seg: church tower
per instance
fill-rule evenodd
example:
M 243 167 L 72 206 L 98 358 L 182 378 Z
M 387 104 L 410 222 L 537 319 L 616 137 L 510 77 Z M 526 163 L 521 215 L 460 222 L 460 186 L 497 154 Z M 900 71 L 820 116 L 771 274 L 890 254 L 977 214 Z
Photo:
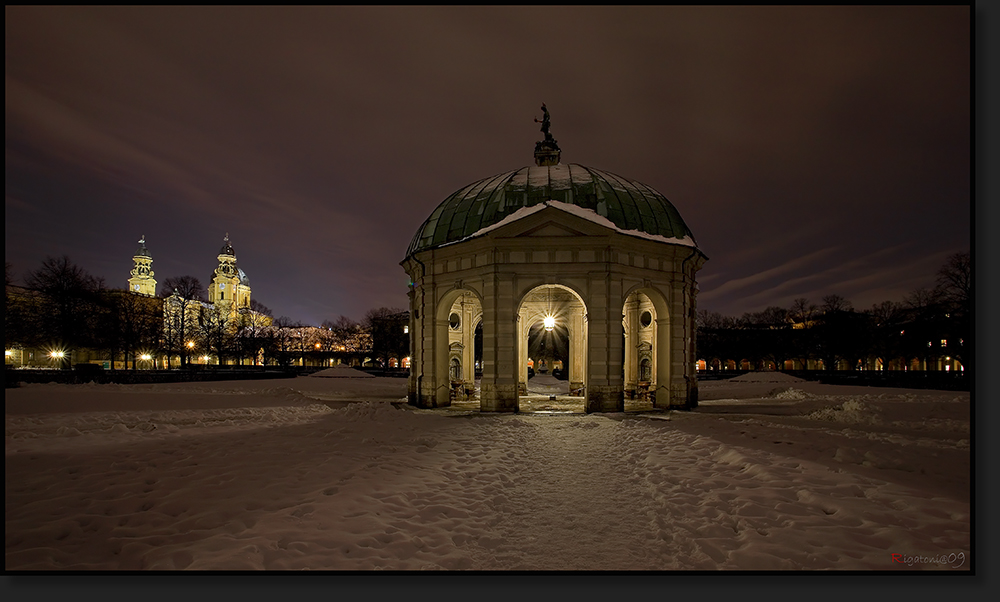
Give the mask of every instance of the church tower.
M 223 246 L 218 256 L 219 265 L 213 273 L 208 292 L 209 302 L 215 304 L 219 307 L 228 306 L 230 314 L 234 317 L 239 310 L 250 306 L 250 287 L 249 280 L 243 270 L 238 267 L 235 252 L 230 242 L 228 233 L 226 233 Z
M 129 291 L 149 296 L 155 296 L 155 289 L 157 281 L 153 278 L 154 273 L 151 267 L 152 260 L 151 255 L 145 244 L 144 234 L 139 241 L 140 246 L 136 251 L 133 258 L 134 266 L 130 273 L 131 277 L 128 281 L 128 287 Z

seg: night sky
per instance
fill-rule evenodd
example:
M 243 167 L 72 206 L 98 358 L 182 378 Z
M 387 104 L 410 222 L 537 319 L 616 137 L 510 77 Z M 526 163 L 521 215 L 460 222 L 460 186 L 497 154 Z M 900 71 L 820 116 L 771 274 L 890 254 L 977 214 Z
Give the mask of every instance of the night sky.
M 955 252 L 971 250 L 971 8 L 967 7 L 522 7 L 483 8 L 6 8 L 6 152 L 5 253 L 18 281 L 47 256 L 66 255 L 114 288 L 125 288 L 140 235 L 145 235 L 157 280 L 191 274 L 207 285 L 227 231 L 256 298 L 279 315 L 315 325 L 343 314 L 359 321 L 374 306 L 407 307 L 407 278 L 399 264 L 417 228 L 443 199 L 472 181 L 531 164 L 544 101 L 565 163 L 579 163 L 651 185 L 675 204 L 709 260 L 699 274 L 699 308 L 731 315 L 838 293 L 860 309 L 933 285 L 936 270 Z

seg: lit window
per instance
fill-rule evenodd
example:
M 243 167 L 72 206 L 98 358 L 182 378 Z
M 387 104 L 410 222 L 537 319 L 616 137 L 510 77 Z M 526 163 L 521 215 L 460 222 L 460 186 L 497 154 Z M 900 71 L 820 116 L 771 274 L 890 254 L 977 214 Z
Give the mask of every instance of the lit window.
M 942 339 L 941 342 L 941 347 L 946 347 L 947 345 L 947 341 L 946 339 Z
M 408 334 L 409 333 L 409 329 L 408 326 L 404 326 L 404 334 Z

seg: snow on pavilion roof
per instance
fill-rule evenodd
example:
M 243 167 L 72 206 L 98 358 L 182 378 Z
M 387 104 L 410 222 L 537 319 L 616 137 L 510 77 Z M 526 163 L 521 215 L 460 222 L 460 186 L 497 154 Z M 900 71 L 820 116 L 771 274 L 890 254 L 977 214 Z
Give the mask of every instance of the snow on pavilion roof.
M 696 247 L 693 235 L 674 206 L 659 192 L 641 183 L 577 164 L 558 164 L 549 166 L 530 166 L 473 182 L 454 193 L 438 206 L 418 230 L 407 250 L 407 258 L 417 252 L 446 245 L 483 234 L 503 222 L 508 223 L 519 210 L 544 204 L 562 209 L 581 216 L 592 216 L 619 232 L 669 243 Z

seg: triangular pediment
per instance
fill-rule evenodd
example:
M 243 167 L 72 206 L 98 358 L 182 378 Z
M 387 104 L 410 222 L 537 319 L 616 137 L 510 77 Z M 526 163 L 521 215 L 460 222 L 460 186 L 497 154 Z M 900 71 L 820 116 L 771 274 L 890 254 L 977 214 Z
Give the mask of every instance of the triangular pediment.
M 520 237 L 566 237 L 585 236 L 586 234 L 577 229 L 570 227 L 570 226 L 549 221 L 518 235 Z
M 608 228 L 562 210 L 551 207 L 545 207 L 533 213 L 510 223 L 503 224 L 494 231 L 496 236 L 502 238 L 562 238 L 588 236 L 606 236 L 611 232 Z

